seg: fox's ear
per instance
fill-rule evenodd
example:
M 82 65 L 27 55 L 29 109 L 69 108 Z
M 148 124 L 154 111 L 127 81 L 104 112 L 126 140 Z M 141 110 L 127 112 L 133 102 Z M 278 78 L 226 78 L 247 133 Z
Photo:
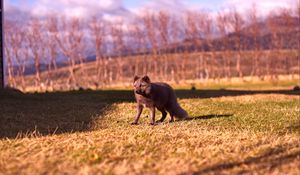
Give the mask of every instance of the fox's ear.
M 135 75 L 134 78 L 134 82 L 138 80 L 140 77 Z
M 146 75 L 141 79 L 144 81 L 148 83 L 150 83 L 150 78 Z

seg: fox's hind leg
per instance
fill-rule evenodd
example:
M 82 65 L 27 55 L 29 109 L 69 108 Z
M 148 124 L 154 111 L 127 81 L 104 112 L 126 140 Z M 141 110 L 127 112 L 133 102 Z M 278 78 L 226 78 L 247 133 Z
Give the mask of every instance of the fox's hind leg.
M 158 109 L 162 114 L 162 115 L 161 119 L 156 122 L 163 122 L 165 119 L 167 115 L 167 113 L 164 108 L 158 108 Z

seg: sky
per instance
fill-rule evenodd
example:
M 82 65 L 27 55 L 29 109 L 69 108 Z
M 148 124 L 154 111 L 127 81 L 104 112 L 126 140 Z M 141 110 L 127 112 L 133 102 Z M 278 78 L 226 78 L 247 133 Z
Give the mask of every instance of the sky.
M 201 10 L 205 9 L 213 13 L 234 7 L 243 12 L 250 8 L 254 3 L 262 13 L 266 14 L 276 8 L 296 6 L 298 0 L 85 0 L 35 0 L 4 0 L 5 11 L 9 14 L 10 11 L 16 10 L 29 13 L 38 16 L 43 16 L 50 12 L 63 15 L 67 17 L 79 17 L 84 18 L 93 15 L 125 16 L 132 14 L 139 14 L 146 11 L 168 10 L 175 13 L 180 13 L 185 10 Z

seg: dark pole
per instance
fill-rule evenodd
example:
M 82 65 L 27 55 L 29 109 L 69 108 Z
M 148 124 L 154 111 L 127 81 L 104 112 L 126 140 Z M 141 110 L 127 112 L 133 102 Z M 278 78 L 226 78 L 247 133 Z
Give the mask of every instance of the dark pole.
M 3 18 L 4 14 L 3 16 L 4 11 L 3 6 L 3 0 L 0 0 L 0 7 L 1 5 L 0 14 L 1 12 L 0 17 L 1 15 L 0 24 L 0 36 L 1 34 L 0 43 L 0 89 L 4 88 L 4 58 L 3 49 L 4 51 L 3 46 L 3 36 L 4 38 L 3 29 Z

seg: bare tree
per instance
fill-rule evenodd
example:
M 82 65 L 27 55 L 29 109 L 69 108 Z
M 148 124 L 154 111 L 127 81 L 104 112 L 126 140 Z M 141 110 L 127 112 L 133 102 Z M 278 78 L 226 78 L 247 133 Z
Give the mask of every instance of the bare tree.
M 168 61 L 168 53 L 167 55 L 169 45 L 169 41 L 170 33 L 169 35 L 170 21 L 170 15 L 165 11 L 160 11 L 158 15 L 159 25 L 159 34 L 161 42 L 160 50 L 162 50 L 163 58 L 163 66 L 161 66 L 162 70 L 159 72 L 161 73 L 160 76 L 166 80 L 168 80 L 168 75 L 167 77 L 168 71 L 168 66 L 169 68 Z
M 117 68 L 116 79 L 122 82 L 123 80 L 123 73 L 124 63 L 122 59 L 121 59 L 125 53 L 125 45 L 123 29 L 123 22 L 121 21 L 115 24 L 111 24 L 111 28 L 113 40 L 114 48 L 113 50 L 117 57 L 115 61 L 117 62 Z
M 5 38 L 4 47 L 5 55 L 7 68 L 8 78 L 8 85 L 15 88 L 16 86 L 16 82 L 14 74 L 13 56 L 12 45 L 12 35 L 14 34 L 13 27 L 13 22 L 11 21 L 5 20 L 5 31 L 4 29 L 5 35 L 4 40 Z
M 278 56 L 280 53 L 281 38 L 280 38 L 277 26 L 279 21 L 278 20 L 277 15 L 273 10 L 268 16 L 267 21 L 268 27 L 271 33 L 271 44 L 270 42 L 271 47 L 268 55 L 269 55 L 268 61 L 267 64 L 267 74 L 270 78 L 271 76 L 271 80 L 274 80 L 278 78 L 276 74 L 277 64 Z
M 248 19 L 250 27 L 249 31 L 248 31 L 250 35 L 253 39 L 253 43 L 254 47 L 252 52 L 253 54 L 253 58 L 251 74 L 249 75 L 254 76 L 259 76 L 260 74 L 260 70 L 259 55 L 261 54 L 261 50 L 260 46 L 261 44 L 259 38 L 261 36 L 260 32 L 259 19 L 257 8 L 255 4 L 254 4 L 250 10 L 248 12 Z
M 11 36 L 11 46 L 13 50 L 13 57 L 15 58 L 17 65 L 18 69 L 17 70 L 17 75 L 21 82 L 21 88 L 24 92 L 25 88 L 25 82 L 24 75 L 26 63 L 26 59 L 27 60 L 29 56 L 28 49 L 26 34 L 27 34 L 25 30 L 24 29 L 20 27 L 15 25 L 14 32 Z
M 171 36 L 171 40 L 173 48 L 173 58 L 175 66 L 176 67 L 171 69 L 172 80 L 176 82 L 177 83 L 179 83 L 179 80 L 182 79 L 181 74 L 181 63 L 179 59 L 181 58 L 180 53 L 183 50 L 179 47 L 181 46 L 182 36 L 184 33 L 180 24 L 183 24 L 183 20 L 179 17 L 173 16 L 172 20 L 171 18 L 171 25 L 170 23 L 171 32 L 170 30 Z
M 59 53 L 58 50 L 58 45 L 56 41 L 56 29 L 55 19 L 53 18 L 53 14 L 52 16 L 48 16 L 46 23 L 46 33 L 47 43 L 46 41 L 47 49 L 47 72 L 47 86 L 50 86 L 50 88 L 54 89 L 54 84 L 53 79 L 50 75 L 57 71 L 57 58 Z
M 69 75 L 67 83 L 67 87 L 72 87 L 73 88 L 77 86 L 78 86 L 77 77 L 76 79 L 75 72 L 76 70 L 81 69 L 83 72 L 82 62 L 83 64 L 83 55 L 81 54 L 83 49 L 83 32 L 80 27 L 79 19 L 75 18 L 74 18 L 70 21 L 68 21 L 64 18 L 61 19 L 61 25 L 59 25 L 59 21 L 58 21 L 57 17 L 53 16 L 50 20 L 52 24 L 50 24 L 53 31 L 53 35 L 59 47 L 64 55 L 68 60 L 68 65 Z M 79 67 L 78 63 L 80 63 Z
M 23 63 L 22 65 L 23 58 L 21 53 L 22 47 L 22 39 L 23 35 L 21 32 L 20 27 L 18 27 L 16 23 L 14 23 L 11 21 L 6 21 L 6 27 L 5 34 L 7 35 L 5 42 L 5 48 L 7 61 L 8 69 L 8 75 L 9 85 L 13 87 L 15 87 L 19 85 L 18 79 L 19 81 L 21 78 L 21 87 L 23 90 L 24 84 L 23 73 L 22 69 L 24 65 Z
M 228 30 L 228 15 L 225 13 L 223 13 L 219 12 L 217 18 L 217 26 L 220 36 L 220 42 L 221 40 L 220 46 L 220 50 L 222 53 L 224 61 L 223 63 L 224 73 L 225 77 L 230 79 L 231 78 L 230 61 L 230 57 L 229 55 L 230 49 L 228 49 L 228 36 L 227 38 Z
M 106 70 L 106 66 L 104 66 L 104 60 L 103 47 L 105 40 L 104 41 L 105 33 L 105 24 L 103 20 L 95 16 L 94 16 L 91 21 L 90 26 L 90 31 L 95 45 L 96 57 L 96 68 L 97 72 L 96 79 L 96 83 L 97 87 L 105 84 L 106 79 L 104 75 L 105 75 Z
M 218 63 L 216 59 L 216 56 L 215 49 L 212 42 L 213 38 L 213 20 L 211 16 L 206 12 L 203 12 L 198 14 L 199 17 L 198 18 L 199 28 L 205 41 L 207 46 L 207 50 L 209 51 L 210 55 L 210 60 L 207 60 L 204 56 L 204 62 L 202 63 L 206 74 L 206 78 L 209 78 L 210 73 L 212 74 L 211 76 L 212 78 L 216 78 L 216 74 L 219 68 Z M 220 75 L 218 73 L 218 79 Z
M 41 75 L 40 65 L 43 58 L 44 56 L 45 58 L 45 41 L 44 39 L 42 26 L 39 19 L 35 18 L 34 17 L 31 21 L 31 22 L 27 37 L 29 44 L 30 50 L 33 56 L 35 68 L 35 87 L 37 87 L 41 88 Z
M 146 34 L 144 29 L 143 28 L 143 23 L 141 23 L 137 20 L 136 22 L 137 24 L 133 26 L 132 33 L 132 37 L 134 44 L 135 42 L 134 49 L 136 49 L 136 52 L 133 52 L 134 56 L 136 54 L 135 62 L 134 75 L 138 75 L 139 71 L 139 59 L 142 59 L 143 64 L 142 65 L 142 71 L 143 75 L 147 75 L 148 73 L 147 59 L 146 46 Z
M 287 8 L 282 8 L 284 9 L 281 9 L 279 17 L 283 18 L 283 19 L 285 27 L 284 31 L 280 31 L 280 33 L 284 33 L 285 32 L 287 33 L 286 37 L 282 38 L 282 39 L 287 41 L 284 42 L 283 40 L 280 47 L 282 48 L 280 49 L 286 49 L 290 50 L 294 49 L 292 47 L 293 36 L 291 34 L 293 31 L 293 25 L 292 10 Z M 277 61 L 279 61 L 283 62 L 279 64 L 284 65 L 285 73 L 289 74 L 290 69 L 290 65 L 288 57 L 284 57 Z
M 245 23 L 244 19 L 243 18 L 240 13 L 235 9 L 237 8 L 233 8 L 230 12 L 230 16 L 229 20 L 234 36 L 233 35 L 233 40 L 235 47 L 234 49 L 237 51 L 236 58 L 236 70 L 240 78 L 243 76 L 243 73 L 241 69 L 241 58 L 242 46 L 241 44 L 242 30 Z
M 155 15 L 148 12 L 148 13 L 144 14 L 146 15 L 142 17 L 143 23 L 144 27 L 145 25 L 146 35 L 149 42 L 147 44 L 149 43 L 153 56 L 152 63 L 153 61 L 153 77 L 156 78 L 158 74 L 158 45 L 157 36 L 156 31 L 157 33 L 155 22 L 156 22 Z M 151 70 L 151 67 L 150 69 L 147 70 Z M 150 64 L 149 66 L 151 66 Z
M 187 79 L 186 71 L 187 63 L 188 60 L 190 55 L 193 55 L 190 53 L 197 53 L 198 51 L 199 45 L 201 44 L 199 40 L 200 37 L 199 32 L 200 34 L 197 24 L 197 18 L 198 14 L 195 12 L 191 11 L 187 11 L 184 15 L 185 15 L 185 24 L 184 28 L 185 32 L 184 52 L 182 60 L 182 70 L 183 78 L 186 79 Z M 201 70 L 200 65 L 200 60 L 202 60 L 201 56 L 200 54 L 200 58 L 195 59 L 195 63 L 192 64 L 195 65 L 196 69 L 194 73 L 193 79 L 194 78 L 198 78 L 198 75 Z

